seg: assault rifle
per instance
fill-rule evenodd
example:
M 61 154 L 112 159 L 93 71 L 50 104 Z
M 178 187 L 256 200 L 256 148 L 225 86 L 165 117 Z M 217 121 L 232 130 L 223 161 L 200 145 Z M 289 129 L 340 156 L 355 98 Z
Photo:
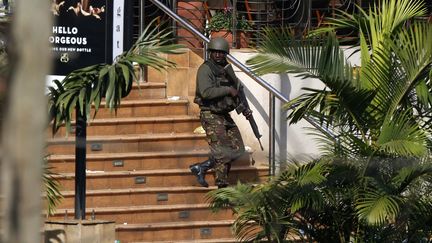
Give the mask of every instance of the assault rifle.
M 232 80 L 236 84 L 238 92 L 237 96 L 238 96 L 240 103 L 237 107 L 235 111 L 239 114 L 242 113 L 247 110 L 251 111 L 242 86 L 240 81 L 237 79 L 231 66 L 231 64 L 227 64 L 224 68 L 226 72 L 228 75 Z M 246 118 L 249 122 L 255 136 L 258 140 L 261 150 L 265 150 L 264 149 L 260 140 L 262 136 L 260 133 L 257 125 L 251 112 Z M 229 67 L 232 70 L 228 70 Z

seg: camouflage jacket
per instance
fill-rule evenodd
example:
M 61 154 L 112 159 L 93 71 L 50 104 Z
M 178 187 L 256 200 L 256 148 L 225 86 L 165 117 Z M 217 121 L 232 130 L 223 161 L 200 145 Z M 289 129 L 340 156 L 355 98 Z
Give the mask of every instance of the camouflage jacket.
M 238 89 L 240 84 L 234 73 L 232 66 L 230 65 L 224 67 L 215 63 L 211 60 L 208 60 L 199 67 L 196 80 L 196 89 L 194 102 L 198 104 L 201 110 L 209 110 L 215 113 L 226 113 L 235 109 L 239 104 L 238 97 L 232 97 L 229 91 L 230 87 Z

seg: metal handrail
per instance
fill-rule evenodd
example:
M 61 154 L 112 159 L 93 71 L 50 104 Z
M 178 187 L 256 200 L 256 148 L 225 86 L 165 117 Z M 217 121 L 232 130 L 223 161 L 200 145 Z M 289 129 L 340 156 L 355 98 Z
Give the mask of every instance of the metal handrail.
M 275 142 L 274 129 L 275 114 L 274 113 L 275 101 L 274 97 L 278 98 L 285 103 L 289 101 L 284 95 L 260 77 L 255 74 L 246 66 L 230 54 L 228 54 L 227 59 L 234 65 L 254 80 L 264 88 L 270 92 L 270 100 L 270 112 L 269 117 L 271 114 L 269 129 L 271 135 L 269 139 L 271 140 L 269 143 L 269 171 L 270 175 L 275 175 L 275 150 L 274 146 Z M 189 23 L 175 13 L 169 8 L 163 4 L 158 0 L 149 0 L 172 18 L 178 22 L 189 31 L 196 35 L 196 36 L 207 44 L 211 40 L 198 31 Z

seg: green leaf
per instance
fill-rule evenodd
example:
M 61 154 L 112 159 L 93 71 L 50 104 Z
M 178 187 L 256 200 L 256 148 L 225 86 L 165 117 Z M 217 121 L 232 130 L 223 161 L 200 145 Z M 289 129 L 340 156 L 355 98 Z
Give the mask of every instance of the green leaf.
M 130 84 L 131 86 L 130 79 L 130 72 L 129 68 L 125 65 L 119 63 L 118 65 L 119 65 L 121 69 L 123 74 L 123 78 L 125 82 L 125 89 L 127 90 L 129 86 Z
M 109 71 L 111 67 L 110 65 L 108 65 L 104 66 L 99 72 L 99 75 L 98 76 L 99 80 L 103 80 L 105 76 Z
M 398 199 L 393 196 L 380 191 L 374 190 L 367 190 L 360 194 L 359 198 L 357 199 L 356 206 L 357 213 L 360 219 L 365 220 L 367 224 L 374 225 L 381 225 L 388 221 L 391 222 L 395 219 L 399 212 L 399 206 Z
M 382 130 L 378 139 L 377 144 L 381 150 L 388 153 L 400 155 L 405 156 L 424 156 L 427 150 L 426 143 L 426 135 L 419 125 L 412 121 L 408 115 L 409 114 L 403 114 L 399 115 L 395 114 L 394 116 L 386 120 L 382 126 Z
M 79 99 L 78 99 L 80 111 L 81 115 L 85 115 L 83 114 L 84 110 L 84 104 L 88 102 L 85 100 L 86 92 L 86 88 L 82 88 L 79 95 Z
M 99 108 L 101 101 L 101 93 L 99 92 L 95 97 L 94 103 L 95 107 L 94 117 L 96 116 L 97 112 L 99 109 Z
M 106 107 L 112 108 L 113 96 L 114 94 L 115 96 L 115 83 L 116 79 L 115 68 L 112 66 L 111 66 L 108 73 L 108 87 L 107 87 L 105 99 L 106 99 Z

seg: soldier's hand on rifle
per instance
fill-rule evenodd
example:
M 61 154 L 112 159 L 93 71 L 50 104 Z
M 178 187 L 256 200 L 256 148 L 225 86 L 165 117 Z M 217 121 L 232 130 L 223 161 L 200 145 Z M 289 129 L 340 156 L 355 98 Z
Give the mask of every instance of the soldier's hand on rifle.
M 245 109 L 242 113 L 246 118 L 248 121 L 249 119 L 252 115 L 252 110 L 248 109 Z
M 230 87 L 229 90 L 230 95 L 234 97 L 235 96 L 237 96 L 238 92 L 238 90 L 232 87 Z

